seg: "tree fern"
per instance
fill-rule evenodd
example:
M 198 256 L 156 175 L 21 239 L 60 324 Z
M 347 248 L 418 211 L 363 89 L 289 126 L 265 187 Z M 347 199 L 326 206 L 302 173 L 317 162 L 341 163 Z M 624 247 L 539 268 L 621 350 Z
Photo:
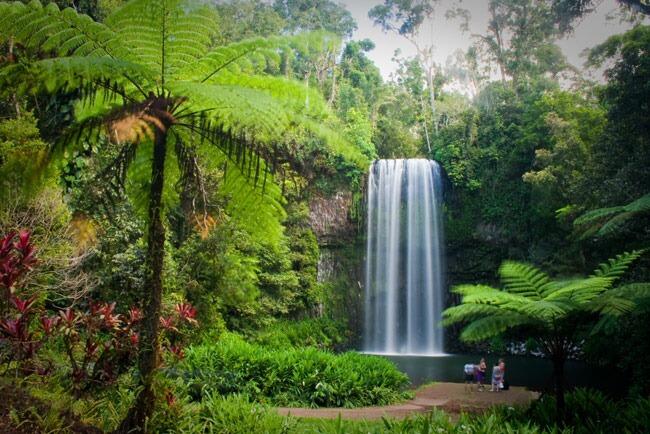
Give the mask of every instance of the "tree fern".
M 628 204 L 620 206 L 614 207 L 596 209 L 583 214 L 574 221 L 574 226 L 582 231 L 582 238 L 586 238 L 594 236 L 609 236 L 618 233 L 625 225 L 630 220 L 641 215 L 650 213 L 650 194 L 647 194 Z
M 493 288 L 485 285 L 459 285 L 452 290 L 461 296 L 461 304 L 446 309 L 443 313 L 443 324 L 447 326 L 459 323 L 466 323 L 460 336 L 465 341 L 480 341 L 502 334 L 506 331 L 523 327 L 543 344 L 547 354 L 554 362 L 554 369 L 561 370 L 569 351 L 576 345 L 579 339 L 575 319 L 585 316 L 597 316 L 598 320 L 591 329 L 598 330 L 610 324 L 614 318 L 625 314 L 634 309 L 638 300 L 650 296 L 650 283 L 625 285 L 617 288 L 612 285 L 644 251 L 635 251 L 619 255 L 600 265 L 592 276 L 568 280 L 554 280 L 537 268 L 527 264 L 509 261 L 504 262 L 499 270 L 504 289 Z M 563 393 L 562 378 L 556 375 L 556 391 L 559 398 Z
M 124 185 L 135 203 L 145 204 L 148 224 L 147 288 L 139 360 L 143 388 L 134 406 L 119 429 L 125 433 L 136 427 L 141 429 L 153 406 L 153 375 L 158 359 L 158 332 L 163 284 L 163 263 L 165 239 L 164 212 L 176 200 L 178 187 L 192 181 L 201 184 L 201 175 L 195 156 L 206 156 L 206 160 L 223 166 L 222 192 L 230 212 L 253 222 L 251 230 L 282 218 L 281 196 L 273 183 L 272 172 L 283 163 L 292 161 L 291 148 L 282 145 L 287 135 L 297 128 L 320 138 L 325 150 L 349 159 L 365 170 L 369 161 L 330 128 L 336 126 L 321 96 L 297 83 L 264 74 L 268 66 L 278 62 L 281 53 L 330 49 L 333 40 L 322 35 L 320 43 L 314 43 L 314 37 L 293 37 L 246 41 L 224 47 L 212 46 L 218 29 L 214 12 L 202 3 L 183 0 L 130 0 L 100 24 L 70 9 L 61 10 L 53 4 L 44 7 L 36 0 L 29 3 L 0 3 L 0 40 L 12 39 L 25 47 L 46 53 L 48 58 L 4 69 L 0 75 L 1 91 L 50 92 L 79 89 L 79 120 L 64 137 L 74 144 L 88 139 L 123 147 L 116 170 L 105 173 L 127 180 L 115 183 L 119 187 Z M 271 232 L 277 236 L 282 227 L 276 225 Z

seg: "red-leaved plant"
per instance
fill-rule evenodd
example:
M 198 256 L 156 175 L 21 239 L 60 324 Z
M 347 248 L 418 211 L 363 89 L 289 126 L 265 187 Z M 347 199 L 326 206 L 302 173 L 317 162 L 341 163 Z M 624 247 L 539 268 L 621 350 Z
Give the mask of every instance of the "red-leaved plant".
M 139 338 L 137 330 L 137 326 L 142 316 L 139 309 L 132 307 L 127 316 L 115 313 L 115 303 L 101 303 L 91 302 L 87 310 L 75 309 L 70 307 L 59 311 L 58 331 L 62 336 L 64 345 L 70 364 L 73 387 L 76 393 L 91 389 L 96 386 L 102 386 L 114 382 L 120 374 L 130 366 L 138 347 Z
M 184 355 L 183 347 L 186 345 L 186 341 L 189 329 L 198 325 L 196 318 L 197 312 L 195 308 L 188 303 L 182 302 L 175 305 L 172 314 L 160 317 L 160 322 L 162 330 L 162 335 L 163 345 L 166 350 L 177 359 L 182 359 Z
M 39 293 L 24 296 L 21 281 L 27 271 L 31 270 L 36 261 L 35 251 L 28 231 L 10 232 L 0 239 L 0 320 L 0 362 L 17 362 L 22 372 L 46 374 L 51 369 L 49 364 L 46 369 L 35 363 L 36 353 L 49 337 L 61 338 L 70 364 L 70 372 L 74 393 L 78 395 L 93 388 L 111 383 L 134 363 L 139 343 L 138 327 L 143 313 L 136 307 L 131 307 L 126 314 L 115 313 L 115 303 L 90 302 L 86 309 L 71 307 L 48 313 L 44 308 L 38 307 Z M 188 329 L 197 325 L 196 308 L 183 302 L 175 305 L 171 313 L 160 318 L 163 346 L 176 358 L 182 358 Z
M 38 310 L 36 306 L 37 294 L 27 295 L 19 294 L 21 280 L 36 262 L 35 250 L 30 240 L 30 233 L 25 230 L 20 232 L 11 232 L 0 238 L 0 288 L 2 292 L 0 301 L 0 362 L 18 362 L 17 367 L 26 372 L 44 371 L 32 363 L 36 353 L 50 333 L 51 329 L 40 328 L 33 322 L 38 316 Z M 40 322 L 46 326 L 52 326 L 46 322 Z

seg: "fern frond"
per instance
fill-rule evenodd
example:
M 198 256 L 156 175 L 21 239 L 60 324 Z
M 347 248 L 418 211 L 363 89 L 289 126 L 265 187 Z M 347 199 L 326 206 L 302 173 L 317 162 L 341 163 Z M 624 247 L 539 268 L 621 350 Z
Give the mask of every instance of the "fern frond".
M 545 291 L 549 289 L 550 278 L 545 273 L 533 266 L 521 263 L 509 261 L 505 261 L 499 269 L 499 273 L 507 291 L 537 300 L 541 299 L 544 295 Z
M 13 37 L 16 41 L 29 48 L 51 51 L 63 56 L 91 56 L 96 57 L 107 56 L 119 59 L 128 53 L 128 47 L 121 44 L 118 40 L 115 33 L 105 25 L 94 21 L 89 16 L 78 14 L 72 7 L 60 11 L 55 3 L 50 3 L 45 7 L 37 0 L 33 0 L 27 4 L 19 2 L 9 3 L 0 3 L 0 35 L 6 38 Z
M 638 300 L 646 298 L 650 298 L 650 283 L 646 282 L 640 283 L 633 283 L 622 285 L 618 287 L 612 289 L 607 293 L 612 295 L 612 296 L 628 298 L 634 300 Z
M 281 77 L 254 75 L 240 75 L 229 73 L 222 73 L 212 78 L 207 83 L 211 84 L 237 86 L 263 91 L 271 95 L 276 99 L 283 102 L 289 107 L 296 112 L 312 118 L 321 120 L 330 116 L 325 101 L 321 95 L 317 90 L 306 87 L 301 83 Z
M 593 276 L 611 278 L 615 280 L 622 276 L 632 263 L 642 255 L 646 250 L 635 250 L 631 252 L 625 252 L 616 256 L 615 258 L 610 258 L 607 262 L 599 264 L 598 268 L 594 271 Z
M 463 284 L 452 287 L 451 292 L 464 296 L 473 294 L 478 292 L 487 291 L 498 291 L 498 289 L 485 285 L 478 284 L 474 285 L 470 284 Z
M 624 226 L 626 222 L 640 214 L 644 214 L 650 212 L 650 194 L 647 194 L 628 204 L 614 207 L 595 209 L 584 214 L 574 221 L 574 226 L 578 227 L 582 226 L 587 228 L 582 235 L 582 239 L 597 235 L 603 237 L 618 233 Z
M 574 220 L 573 224 L 577 226 L 588 224 L 600 219 L 611 216 L 620 212 L 624 210 L 624 206 L 617 206 L 615 207 L 601 208 L 586 212 L 582 215 Z
M 460 336 L 461 340 L 468 342 L 474 342 L 484 340 L 499 335 L 508 330 L 523 325 L 534 325 L 538 324 L 536 321 L 524 315 L 518 315 L 510 313 L 504 313 L 485 317 L 473 321 L 463 329 Z
M 580 305 L 587 303 L 597 297 L 610 288 L 614 278 L 603 276 L 597 276 L 584 279 L 578 279 L 562 283 L 557 286 L 557 289 L 545 297 L 545 301 L 556 301 Z
M 126 59 L 144 64 L 157 72 L 158 77 L 163 83 L 171 76 L 189 65 L 193 64 L 207 53 L 217 30 L 215 10 L 198 3 L 185 2 L 181 0 L 132 0 L 120 7 L 106 19 L 106 25 L 115 32 L 120 43 L 130 48 Z
M 245 173 L 236 164 L 228 164 L 227 156 L 215 147 L 207 145 L 201 146 L 198 151 L 202 161 L 209 167 L 227 168 L 221 174 L 221 182 L 217 191 L 218 195 L 226 201 L 226 213 L 237 222 L 239 226 L 258 240 L 262 240 L 275 244 L 279 242 L 283 236 L 284 230 L 282 224 L 286 216 L 284 208 L 284 199 L 280 188 L 274 180 L 272 174 L 266 173 L 268 169 L 264 166 L 259 169 L 267 174 L 265 181 L 259 180 L 256 185 L 254 177 L 249 176 Z M 264 165 L 264 161 L 260 160 L 259 164 Z
M 459 322 L 469 321 L 493 314 L 497 314 L 501 312 L 500 308 L 496 306 L 484 304 L 463 304 L 456 306 L 454 306 L 445 310 L 443 314 L 444 318 L 442 323 L 445 327 Z
M 201 112 L 208 122 L 216 126 L 225 132 L 234 135 L 246 135 L 252 141 L 267 143 L 276 143 L 282 140 L 284 134 L 293 124 L 294 113 L 283 104 L 267 92 L 234 85 L 218 85 L 184 82 L 182 83 L 171 83 L 170 87 L 175 94 L 187 97 L 189 102 L 186 106 L 193 112 Z
M 177 72 L 176 78 L 182 80 L 191 81 L 206 82 L 212 79 L 219 73 L 229 71 L 232 73 L 237 72 L 242 68 L 236 67 L 247 59 L 255 53 L 262 53 L 263 57 L 275 58 L 277 55 L 275 48 L 281 45 L 282 39 L 278 38 L 253 38 L 226 45 L 213 48 L 202 57 L 191 64 L 187 65 Z
M 58 57 L 39 61 L 26 65 L 19 64 L 10 66 L 0 71 L 0 87 L 6 88 L 12 87 L 14 91 L 25 92 L 29 90 L 44 91 L 50 93 L 61 90 L 66 91 L 77 89 L 81 89 L 83 94 L 87 95 L 102 92 L 108 95 L 123 97 L 127 95 L 129 88 L 134 89 L 131 85 L 132 80 L 136 80 L 144 85 L 152 80 L 152 75 L 148 69 L 137 64 L 122 60 L 105 57 Z
M 518 304 L 527 304 L 532 302 L 525 297 L 509 293 L 505 291 L 493 289 L 492 290 L 484 289 L 478 291 L 468 292 L 463 295 L 463 303 L 499 305 Z

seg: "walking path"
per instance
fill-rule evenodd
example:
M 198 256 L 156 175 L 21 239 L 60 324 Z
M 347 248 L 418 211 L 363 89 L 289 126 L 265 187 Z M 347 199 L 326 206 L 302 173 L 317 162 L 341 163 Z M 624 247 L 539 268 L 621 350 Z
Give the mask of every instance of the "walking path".
M 404 418 L 414 413 L 427 413 L 435 407 L 451 413 L 478 413 L 496 405 L 527 406 L 532 401 L 538 398 L 538 393 L 529 391 L 522 387 L 511 387 L 509 391 L 495 392 L 490 392 L 489 387 L 481 393 L 475 389 L 468 391 L 463 383 L 436 383 L 416 390 L 414 399 L 398 404 L 385 406 L 356 408 L 352 409 L 340 408 L 294 408 L 282 407 L 277 409 L 280 414 L 308 418 L 334 419 L 341 415 L 341 419 L 379 419 L 383 417 L 398 418 Z

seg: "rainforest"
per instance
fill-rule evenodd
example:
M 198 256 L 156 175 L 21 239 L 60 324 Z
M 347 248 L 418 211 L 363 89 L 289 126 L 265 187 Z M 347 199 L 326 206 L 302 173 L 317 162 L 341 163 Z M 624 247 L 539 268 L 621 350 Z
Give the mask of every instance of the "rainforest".
M 0 1 L 0 433 L 386 433 L 642 433 L 650 423 L 650 6 L 639 0 L 93 0 Z

